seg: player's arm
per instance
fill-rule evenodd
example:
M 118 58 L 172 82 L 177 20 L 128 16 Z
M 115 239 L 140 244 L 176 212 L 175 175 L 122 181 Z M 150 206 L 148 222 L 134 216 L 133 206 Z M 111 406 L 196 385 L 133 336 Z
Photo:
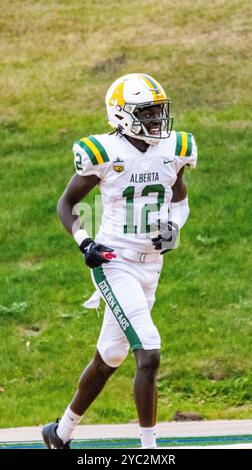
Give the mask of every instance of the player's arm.
M 189 215 L 190 210 L 189 209 L 187 193 L 187 189 L 183 174 L 184 174 L 184 165 L 180 170 L 177 175 L 177 179 L 175 183 L 172 188 L 173 194 L 171 205 L 170 220 L 179 226 L 180 230 L 185 224 Z
M 95 186 L 99 184 L 100 180 L 96 175 L 81 176 L 76 173 L 70 180 L 65 190 L 60 198 L 58 202 L 57 208 L 57 212 L 61 222 L 65 228 L 71 235 L 79 229 L 81 228 L 76 221 L 78 220 L 78 216 L 73 214 L 73 207 L 79 202 L 84 199 Z
M 58 215 L 64 227 L 75 239 L 79 246 L 80 250 L 84 255 L 86 264 L 92 268 L 99 266 L 103 263 L 108 262 L 115 257 L 113 250 L 103 245 L 95 243 L 95 242 L 80 225 L 77 215 L 73 214 L 73 209 L 76 204 L 86 197 L 89 192 L 101 181 L 96 175 L 82 176 L 75 174 L 71 179 L 62 195 L 58 201 L 57 210 Z
M 185 181 L 183 176 L 184 174 L 184 167 L 185 169 L 184 165 L 180 170 L 177 175 L 177 179 L 175 183 L 172 188 L 173 193 L 172 202 L 173 203 L 177 203 L 181 201 L 186 198 L 187 194 L 187 189 Z
M 173 197 L 171 203 L 171 207 L 170 220 L 174 221 L 178 225 L 180 230 L 186 222 L 189 215 L 189 208 L 187 194 L 187 190 L 183 175 L 184 173 L 184 168 L 187 166 L 191 168 L 196 168 L 197 162 L 197 146 L 194 137 L 191 133 L 181 132 L 177 132 L 173 135 L 176 138 L 175 143 L 175 150 L 177 169 L 177 179 L 175 183 L 172 188 L 173 192 Z
M 187 189 L 185 181 L 183 177 L 184 171 L 184 166 L 179 171 L 177 175 L 177 179 L 175 183 L 172 188 L 173 192 L 173 195 L 171 203 L 171 209 L 169 215 L 169 219 L 167 225 L 160 230 L 160 235 L 152 240 L 153 246 L 154 244 L 156 250 L 162 250 L 161 255 L 169 251 L 175 247 L 179 236 L 179 232 L 185 223 L 189 215 L 189 208 L 187 194 Z
M 172 188 L 173 194 L 169 216 L 168 224 L 160 231 L 160 235 L 156 238 L 152 240 L 156 250 L 162 250 L 161 254 L 175 247 L 178 239 L 179 239 L 179 232 L 186 222 L 190 212 L 188 203 L 187 190 L 183 175 L 185 165 L 195 169 L 197 162 L 197 146 L 194 138 L 191 133 L 177 132 L 173 134 L 175 139 L 174 143 L 175 147 L 175 162 L 177 170 L 177 178 L 175 183 Z M 167 249 L 163 250 L 163 244 L 166 243 Z

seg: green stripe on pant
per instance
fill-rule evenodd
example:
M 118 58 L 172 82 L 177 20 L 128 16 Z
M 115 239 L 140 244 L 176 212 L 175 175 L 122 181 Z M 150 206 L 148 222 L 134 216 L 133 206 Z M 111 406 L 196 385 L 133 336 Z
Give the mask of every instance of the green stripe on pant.
M 136 332 L 125 314 L 114 293 L 105 275 L 102 267 L 92 268 L 94 279 L 103 297 L 116 319 L 121 329 L 122 329 L 128 340 L 130 345 L 130 350 L 133 351 L 139 349 L 143 349 L 143 346 Z

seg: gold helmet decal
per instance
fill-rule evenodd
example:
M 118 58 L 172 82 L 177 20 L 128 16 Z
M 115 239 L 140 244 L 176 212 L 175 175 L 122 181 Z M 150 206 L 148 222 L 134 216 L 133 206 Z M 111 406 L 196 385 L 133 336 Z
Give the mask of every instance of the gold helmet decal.
M 113 92 L 110 98 L 109 103 L 110 106 L 116 105 L 120 106 L 124 106 L 125 102 L 124 98 L 123 97 L 124 82 L 122 80 L 116 87 Z

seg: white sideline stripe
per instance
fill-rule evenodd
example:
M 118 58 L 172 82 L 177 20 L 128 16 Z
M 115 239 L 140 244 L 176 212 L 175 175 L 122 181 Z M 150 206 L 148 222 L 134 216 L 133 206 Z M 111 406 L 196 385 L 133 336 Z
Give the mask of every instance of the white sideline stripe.
M 248 434 L 252 435 L 252 420 L 216 420 L 214 421 L 182 422 L 166 422 L 157 424 L 157 437 L 194 437 L 236 435 L 244 435 Z M 97 439 L 120 438 L 139 438 L 138 424 L 127 424 L 105 425 L 78 425 L 74 434 L 74 439 Z M 41 441 L 41 430 L 43 425 L 36 427 L 24 427 L 0 429 L 0 442 L 10 442 Z
M 160 447 L 163 449 L 168 449 L 170 450 L 175 449 L 173 450 L 182 449 L 248 449 L 252 450 L 252 443 L 249 444 L 245 443 L 244 444 L 240 444 L 224 445 L 203 446 L 187 446 L 167 447 Z

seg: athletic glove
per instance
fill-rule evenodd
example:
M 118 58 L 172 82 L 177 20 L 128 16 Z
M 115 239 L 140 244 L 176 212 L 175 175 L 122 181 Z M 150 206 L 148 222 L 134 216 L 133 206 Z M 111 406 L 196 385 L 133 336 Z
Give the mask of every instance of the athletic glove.
M 93 268 L 97 267 L 104 263 L 107 263 L 112 259 L 116 257 L 116 255 L 112 253 L 114 250 L 105 246 L 104 245 L 95 243 L 95 241 L 89 238 L 85 238 L 87 239 L 83 240 L 79 247 L 81 252 L 83 253 L 85 258 L 85 262 L 88 267 Z
M 154 245 L 155 249 L 159 251 L 160 249 L 160 254 L 164 254 L 176 248 L 179 240 L 179 235 L 180 231 L 179 227 L 175 222 L 169 221 L 167 222 L 169 223 L 163 225 L 161 228 L 160 233 L 157 237 L 152 239 L 152 244 Z

